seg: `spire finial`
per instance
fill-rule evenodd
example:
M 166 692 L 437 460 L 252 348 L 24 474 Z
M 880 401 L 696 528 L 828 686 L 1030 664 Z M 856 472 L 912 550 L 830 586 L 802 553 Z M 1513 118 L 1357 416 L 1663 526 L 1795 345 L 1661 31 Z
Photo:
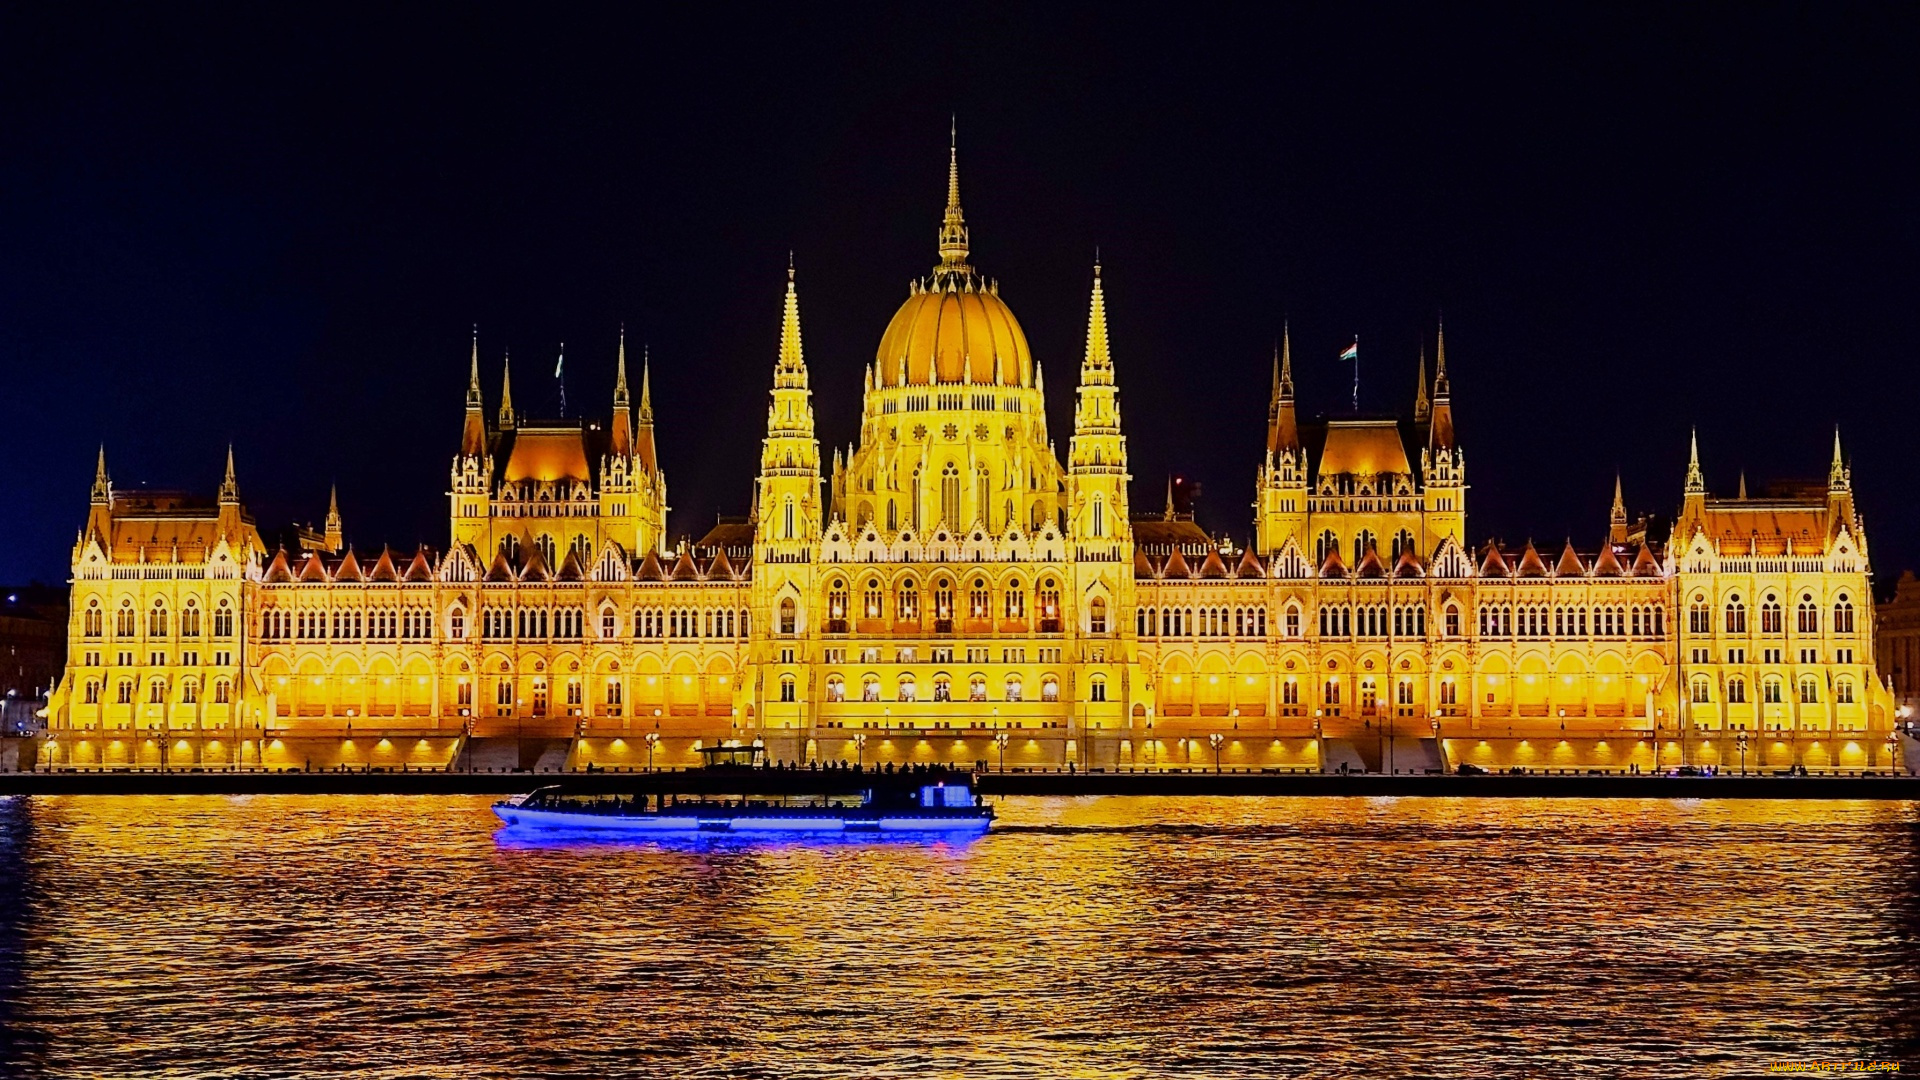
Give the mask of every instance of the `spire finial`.
M 1830 490 L 1839 491 L 1847 489 L 1851 481 L 1843 459 L 1839 428 L 1836 423 L 1834 438 L 1833 454 L 1830 466 Z
M 104 444 L 101 444 L 97 457 L 96 472 L 91 491 L 91 502 L 95 504 L 108 504 L 111 500 L 111 487 L 105 457 Z
M 1738 481 L 1737 498 L 1743 502 L 1748 498 L 1746 480 L 1744 469 L 1740 469 L 1738 476 Z
M 1174 482 L 1174 477 L 1170 473 L 1167 478 L 1165 507 L 1164 512 L 1164 520 L 1171 521 L 1175 519 Z
M 1417 422 L 1426 422 L 1430 416 L 1430 406 L 1427 388 L 1427 370 L 1423 344 L 1419 352 L 1415 409 L 1415 418 Z
M 1616 482 L 1610 514 L 1610 518 L 1616 522 L 1624 522 L 1626 518 L 1626 511 L 1624 505 L 1622 481 L 1620 474 L 1616 471 Z
M 776 385 L 804 386 L 806 377 L 795 273 L 790 257 L 790 263 L 783 307 L 782 323 L 776 372 Z
M 483 408 L 478 359 L 477 332 L 477 322 L 473 328 L 472 346 L 470 356 L 470 377 L 465 406 L 470 410 L 479 410 Z
M 515 416 L 511 399 L 510 350 L 506 350 L 503 361 L 503 390 L 499 416 L 499 426 L 503 429 L 512 429 L 515 425 Z
M 1094 265 L 1085 358 L 1083 365 L 1082 382 L 1110 382 L 1112 364 L 1100 264 L 1097 257 Z
M 1697 428 L 1690 429 L 1690 456 L 1685 484 L 1685 493 L 1689 495 L 1705 495 L 1705 488 L 1703 476 L 1699 461 L 1697 433 Z
M 619 409 L 629 407 L 629 393 L 627 377 L 624 335 L 624 324 L 621 323 L 617 356 L 616 383 L 614 398 L 614 408 Z
M 643 372 L 639 414 L 639 422 L 644 425 L 651 425 L 653 421 L 653 411 L 651 403 L 650 386 L 650 346 L 643 344 Z
M 1434 397 L 1437 399 L 1450 397 L 1450 388 L 1447 374 L 1444 341 L 1444 322 L 1442 316 L 1437 325 L 1436 362 L 1436 371 L 1434 385 Z
M 219 502 L 230 502 L 237 501 L 237 485 L 233 451 L 233 447 L 230 442 L 227 449 L 224 475 L 218 492 Z
M 966 262 L 969 250 L 968 236 L 960 203 L 957 157 L 957 117 L 950 132 L 950 150 L 947 201 L 942 227 L 939 236 L 940 265 L 935 268 L 935 278 L 940 279 L 952 276 L 970 277 L 971 271 Z

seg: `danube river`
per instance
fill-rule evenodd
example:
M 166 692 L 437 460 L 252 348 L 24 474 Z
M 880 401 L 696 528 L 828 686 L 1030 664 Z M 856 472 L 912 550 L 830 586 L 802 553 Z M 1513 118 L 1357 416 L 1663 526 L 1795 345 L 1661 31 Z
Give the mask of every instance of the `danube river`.
M 1920 806 L 1898 803 L 1343 799 L 1007 799 L 996 831 L 969 843 L 705 841 L 543 845 L 498 837 L 484 799 L 412 797 L 72 797 L 0 800 L 0 1077 L 368 1076 L 1093 1077 L 1744 1075 L 1779 1061 L 1880 1059 L 1920 1069 Z

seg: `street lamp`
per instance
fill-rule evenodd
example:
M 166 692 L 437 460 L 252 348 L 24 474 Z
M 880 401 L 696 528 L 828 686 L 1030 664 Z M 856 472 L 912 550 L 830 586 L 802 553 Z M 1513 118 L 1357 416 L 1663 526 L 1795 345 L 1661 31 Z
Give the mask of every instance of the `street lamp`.
M 1898 743 L 1898 732 L 1890 730 L 1886 736 L 1887 756 L 1889 767 L 1889 774 L 1894 776 L 1898 775 L 1895 759 Z
M 1221 767 L 1220 750 L 1225 738 L 1218 732 L 1208 735 L 1208 741 L 1214 752 L 1216 760 L 1216 773 L 1221 773 Z
M 1005 769 L 1004 759 L 1005 749 L 1009 741 L 1008 733 L 1000 732 L 994 736 L 999 752 L 999 771 L 1004 773 Z
M 852 740 L 856 743 L 857 757 L 857 768 L 863 769 L 864 765 L 864 746 L 867 740 L 867 736 L 863 733 L 857 733 Z
M 646 733 L 644 740 L 647 746 L 648 758 L 647 768 L 649 772 L 654 771 L 654 757 L 655 749 L 661 737 L 658 731 Z

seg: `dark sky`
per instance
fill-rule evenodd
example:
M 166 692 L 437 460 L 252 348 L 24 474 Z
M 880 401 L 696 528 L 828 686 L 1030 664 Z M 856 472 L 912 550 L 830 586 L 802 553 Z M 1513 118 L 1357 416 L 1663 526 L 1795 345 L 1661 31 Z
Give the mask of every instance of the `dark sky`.
M 321 517 L 333 481 L 356 545 L 445 543 L 447 467 L 458 437 L 471 325 L 478 322 L 490 409 L 505 348 L 516 355 L 517 404 L 551 413 L 553 354 L 564 340 L 573 408 L 607 409 L 617 328 L 648 345 L 676 535 L 746 510 L 762 429 L 788 250 L 795 252 L 821 435 L 832 444 L 855 436 L 861 370 L 912 277 L 933 265 L 950 114 L 956 114 L 975 265 L 999 280 L 1048 374 L 1052 425 L 1064 453 L 1094 248 L 1102 250 L 1137 507 L 1157 508 L 1169 470 L 1202 480 L 1201 523 L 1246 537 L 1274 336 L 1289 317 L 1304 408 L 1344 410 L 1349 377 L 1336 352 L 1360 334 L 1364 408 L 1408 408 L 1417 350 L 1444 309 L 1474 538 L 1597 541 L 1617 469 L 1636 512 L 1678 507 L 1689 425 L 1697 424 L 1709 486 L 1824 475 L 1835 422 L 1841 423 L 1882 582 L 1920 559 L 1920 502 L 1912 498 L 1916 297 L 1916 7 L 1819 5 L 1796 12 L 1548 5 L 1508 18 L 1396 6 L 1356 8 L 1340 23 L 1287 17 L 1191 22 L 1174 7 L 1019 13 L 984 5 L 839 9 L 826 21 L 787 22 L 754 8 L 695 24 L 590 21 L 453 12 L 402 22 L 16 5 L 0 16 L 0 500 L 0 580 L 62 579 L 100 441 L 118 485 L 212 489 L 232 440 L 244 495 L 264 526 Z

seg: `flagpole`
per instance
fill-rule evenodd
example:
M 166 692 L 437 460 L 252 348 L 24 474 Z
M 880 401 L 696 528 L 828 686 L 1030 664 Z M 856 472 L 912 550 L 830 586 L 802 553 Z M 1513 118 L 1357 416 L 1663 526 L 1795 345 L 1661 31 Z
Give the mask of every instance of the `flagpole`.
M 1354 414 L 1358 416 L 1358 389 L 1359 385 L 1358 368 L 1358 354 L 1357 347 L 1358 339 L 1356 334 L 1354 338 L 1353 348 L 1354 352 L 1353 361 L 1352 406 Z

